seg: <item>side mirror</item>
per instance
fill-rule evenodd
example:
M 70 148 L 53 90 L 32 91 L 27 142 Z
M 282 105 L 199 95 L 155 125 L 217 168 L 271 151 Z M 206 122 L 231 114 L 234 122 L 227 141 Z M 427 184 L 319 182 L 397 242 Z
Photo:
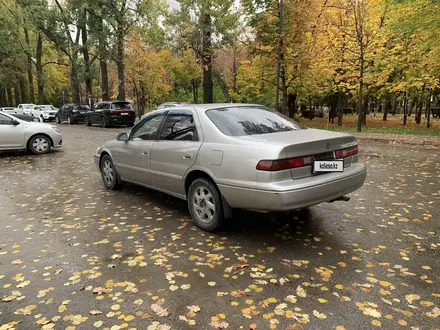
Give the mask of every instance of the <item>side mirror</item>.
M 125 133 L 118 133 L 116 137 L 116 140 L 121 141 L 128 141 L 128 137 L 127 133 L 123 132 Z
M 20 122 L 16 120 L 13 120 L 12 123 L 14 126 L 20 125 Z

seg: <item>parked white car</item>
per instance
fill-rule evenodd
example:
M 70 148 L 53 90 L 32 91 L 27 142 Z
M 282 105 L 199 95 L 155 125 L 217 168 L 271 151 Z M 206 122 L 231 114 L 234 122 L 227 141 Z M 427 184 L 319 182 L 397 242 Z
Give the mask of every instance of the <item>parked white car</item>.
M 53 125 L 36 122 L 27 122 L 5 113 L 0 113 L 0 151 L 17 150 L 28 150 L 37 155 L 48 153 L 53 148 L 62 147 L 63 137 L 58 127 Z
M 16 114 L 17 112 L 16 108 L 12 107 L 2 107 L 1 109 L 0 107 L 0 112 L 8 113 L 9 114 Z
M 31 115 L 31 113 L 33 109 L 35 106 L 35 104 L 19 104 L 16 109 L 17 111 L 16 113 L 18 114 Z
M 50 121 L 55 120 L 56 114 L 57 114 L 57 110 L 54 106 L 50 105 L 37 105 L 32 109 L 31 114 L 32 116 L 40 118 L 42 122 L 46 121 Z

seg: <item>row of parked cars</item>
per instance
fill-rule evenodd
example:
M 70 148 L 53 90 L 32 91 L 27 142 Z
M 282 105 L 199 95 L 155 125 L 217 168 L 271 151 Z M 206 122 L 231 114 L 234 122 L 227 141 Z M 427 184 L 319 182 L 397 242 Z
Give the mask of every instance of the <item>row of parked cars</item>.
M 65 104 L 58 109 L 51 105 L 20 104 L 16 108 L 12 107 L 6 107 L 0 108 L 0 112 L 15 115 L 31 116 L 42 122 L 49 121 L 55 121 L 58 123 L 66 122 L 70 124 L 80 123 L 84 123 L 89 126 L 94 125 L 99 125 L 103 127 L 116 126 L 125 126 L 132 127 L 136 119 L 136 114 L 132 107 L 131 103 L 126 101 L 104 101 L 98 103 L 91 109 L 88 104 L 74 103 Z

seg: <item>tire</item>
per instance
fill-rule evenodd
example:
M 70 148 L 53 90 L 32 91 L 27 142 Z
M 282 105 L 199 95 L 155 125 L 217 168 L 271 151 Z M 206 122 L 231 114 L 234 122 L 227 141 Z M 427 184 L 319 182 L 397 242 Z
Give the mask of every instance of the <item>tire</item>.
M 43 122 L 44 124 L 45 121 L 43 117 L 44 116 L 40 116 L 40 122 Z
M 61 124 L 61 121 L 58 115 L 56 117 L 56 123 Z
M 198 227 L 208 232 L 220 229 L 224 223 L 224 216 L 221 196 L 216 186 L 209 180 L 202 178 L 198 178 L 192 182 L 188 192 L 188 207 L 193 220 Z
M 50 138 L 44 135 L 36 135 L 30 139 L 28 144 L 28 148 L 33 154 L 38 155 L 45 154 L 49 152 L 51 148 L 51 143 Z
M 105 186 L 108 190 L 116 190 L 120 188 L 122 184 L 122 182 L 115 168 L 112 160 L 110 156 L 105 154 L 101 160 L 100 169 L 103 182 Z
M 86 116 L 85 120 L 86 126 L 91 126 L 92 124 L 89 116 Z
M 107 119 L 104 117 L 102 117 L 101 122 L 101 127 L 103 128 L 107 128 L 108 126 Z
M 67 118 L 67 122 L 70 126 L 71 125 L 74 123 L 71 119 L 70 115 L 68 115 Z

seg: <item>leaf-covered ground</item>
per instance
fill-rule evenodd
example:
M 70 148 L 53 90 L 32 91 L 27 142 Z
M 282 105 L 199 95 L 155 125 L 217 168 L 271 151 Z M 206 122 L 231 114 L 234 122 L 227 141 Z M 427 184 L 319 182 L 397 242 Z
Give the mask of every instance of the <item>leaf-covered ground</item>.
M 289 215 L 269 215 L 239 211 L 224 232 L 213 234 L 201 232 L 189 220 L 185 202 L 129 184 L 120 192 L 105 191 L 91 157 L 98 144 L 115 135 L 117 130 L 62 126 L 66 145 L 63 150 L 39 157 L 10 154 L 0 156 L 0 329 L 148 329 L 375 329 L 437 329 L 440 323 L 439 251 L 440 247 L 440 152 L 435 148 L 380 144 L 362 145 L 362 161 L 367 164 L 369 173 L 365 186 L 347 203 L 324 204 Z

